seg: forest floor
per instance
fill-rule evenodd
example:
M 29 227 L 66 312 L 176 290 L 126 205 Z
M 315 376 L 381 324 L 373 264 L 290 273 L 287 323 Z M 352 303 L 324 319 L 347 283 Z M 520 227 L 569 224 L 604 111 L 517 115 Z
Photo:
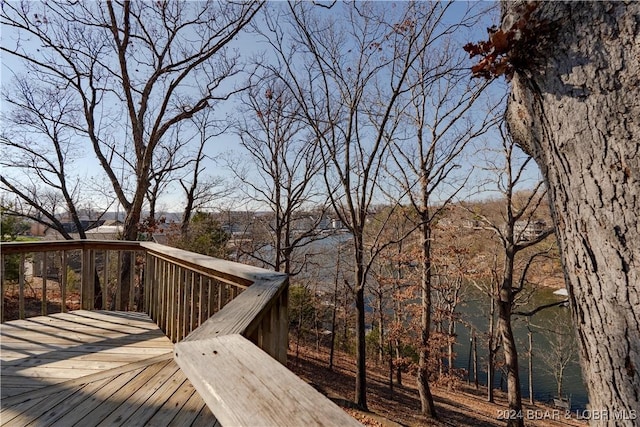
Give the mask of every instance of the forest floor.
M 355 381 L 355 363 L 352 356 L 338 352 L 334 357 L 334 370 L 328 370 L 329 353 L 321 347 L 319 352 L 313 346 L 300 346 L 298 359 L 295 352 L 289 351 L 288 368 L 343 408 L 360 422 L 368 426 L 504 426 L 508 406 L 505 393 L 495 390 L 495 403 L 486 402 L 486 387 L 475 388 L 465 383 L 459 384 L 455 390 L 449 390 L 445 387 L 431 387 L 439 420 L 434 421 L 419 414 L 420 402 L 414 377 L 405 374 L 402 386 L 394 384 L 393 393 L 389 389 L 387 374 L 383 368 L 374 365 L 368 366 L 367 381 L 367 399 L 369 412 L 360 411 L 353 408 Z M 538 402 L 534 405 L 524 404 L 523 416 L 526 426 L 587 426 L 587 421 L 574 418 L 566 418 L 564 410 L 554 408 Z

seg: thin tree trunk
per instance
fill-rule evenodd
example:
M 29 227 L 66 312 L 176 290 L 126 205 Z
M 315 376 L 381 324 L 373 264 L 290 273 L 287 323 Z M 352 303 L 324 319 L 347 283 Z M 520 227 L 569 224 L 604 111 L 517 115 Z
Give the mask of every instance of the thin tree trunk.
M 473 332 L 474 331 L 470 330 L 470 335 L 468 359 L 467 368 L 467 385 L 470 385 L 471 381 L 472 358 L 473 344 Z
M 384 349 L 385 345 L 384 324 L 383 300 L 383 294 L 381 290 L 380 290 L 378 302 L 378 311 L 379 319 L 378 317 L 379 327 L 379 336 L 378 344 L 379 346 L 378 357 L 380 364 L 384 363 Z
M 536 159 L 546 180 L 562 258 L 581 354 L 582 370 L 589 393 L 590 407 L 610 413 L 637 413 L 640 406 L 640 245 L 638 217 L 640 210 L 640 102 L 638 78 L 640 74 L 639 2 L 541 2 L 531 16 L 531 22 L 548 22 L 557 27 L 544 36 L 552 38 L 550 43 L 538 45 L 529 60 L 520 62 L 512 81 L 512 90 L 507 113 L 509 128 L 516 141 Z M 518 13 L 513 3 L 507 3 L 503 27 Z M 633 425 L 632 420 L 619 422 Z
M 495 361 L 494 363 L 496 349 L 494 341 L 495 339 L 494 325 L 495 307 L 495 299 L 492 295 L 490 302 L 489 325 L 488 339 L 487 384 L 487 401 L 493 403 L 494 401 L 494 391 L 493 387 L 495 370 Z
M 512 303 L 500 301 L 498 305 L 499 310 L 498 321 L 498 329 L 502 339 L 507 377 L 507 385 L 509 412 L 510 415 L 516 415 L 510 417 L 507 422 L 507 426 L 513 426 L 524 427 L 524 421 L 522 417 L 517 415 L 522 414 L 522 408 L 518 358 L 515 340 L 511 324 L 511 309 Z
M 448 373 L 453 376 L 454 366 L 454 351 L 453 347 L 455 342 L 454 338 L 455 336 L 455 327 L 456 323 L 452 320 L 449 320 L 448 335 L 449 333 L 448 340 L 448 350 L 447 348 L 448 356 Z
M 388 376 L 389 384 L 390 394 L 393 399 L 394 387 L 393 380 L 394 374 L 393 353 L 393 349 L 391 339 L 388 343 L 388 363 L 389 373 L 388 371 L 389 377 Z
M 402 385 L 402 371 L 401 360 L 402 362 L 401 345 L 400 340 L 396 340 L 395 344 L 396 354 L 396 381 L 398 385 Z
M 402 308 L 400 298 L 397 297 L 397 293 L 400 287 L 400 284 L 403 277 L 401 257 L 403 250 L 403 245 L 401 240 L 398 244 L 398 259 L 396 267 L 397 276 L 394 282 L 393 287 L 394 299 L 393 297 L 394 307 L 394 318 L 395 328 L 402 320 L 401 312 Z M 395 375 L 397 384 L 402 386 L 402 351 L 400 339 L 396 338 L 394 341 L 396 364 L 396 370 Z M 392 357 L 391 352 L 389 357 Z
M 513 276 L 515 252 L 512 248 L 507 248 L 506 255 L 503 279 L 499 293 L 498 310 L 498 331 L 501 337 L 505 359 L 505 367 L 507 375 L 507 388 L 509 411 L 510 415 L 516 415 L 509 418 L 507 422 L 508 426 L 524 427 L 524 421 L 522 417 L 518 415 L 522 414 L 522 403 L 518 356 L 515 339 L 512 328 L 511 319 L 514 295 L 513 290 Z M 508 241 L 512 241 L 512 232 L 508 229 Z
M 356 405 L 363 410 L 367 410 L 366 389 L 366 350 L 365 327 L 365 313 L 364 290 L 364 285 L 358 284 L 356 291 L 356 341 L 356 360 L 357 362 L 356 383 L 355 387 L 356 391 Z
M 528 330 L 528 339 L 529 349 L 528 353 L 529 357 L 528 364 L 528 371 L 529 393 L 529 403 L 533 405 L 534 404 L 533 385 L 533 345 L 532 332 Z
M 478 366 L 479 368 L 478 363 L 477 342 L 477 337 L 474 329 L 473 334 L 473 355 L 474 377 L 474 384 L 476 391 L 479 387 Z
M 431 417 L 437 419 L 434 401 L 431 392 L 429 384 L 428 365 L 430 351 L 429 342 L 431 323 L 431 308 L 432 304 L 431 295 L 431 280 L 432 276 L 431 267 L 431 230 L 429 221 L 423 221 L 422 229 L 423 233 L 422 239 L 423 259 L 421 289 L 421 330 L 418 372 L 417 379 L 422 413 Z M 428 211 L 425 204 L 425 211 L 424 215 L 428 218 Z
M 333 302 L 331 334 L 330 346 L 329 367 L 330 370 L 333 370 L 334 360 L 335 345 L 336 327 L 336 323 L 338 299 L 338 282 L 339 260 L 339 252 L 338 257 L 336 268 L 336 273 L 334 285 L 334 297 Z

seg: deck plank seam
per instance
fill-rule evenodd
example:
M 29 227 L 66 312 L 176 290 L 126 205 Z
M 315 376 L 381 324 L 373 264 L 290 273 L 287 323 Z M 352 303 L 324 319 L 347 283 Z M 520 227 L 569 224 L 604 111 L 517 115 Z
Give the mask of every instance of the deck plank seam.
M 2 399 L 2 403 L 5 407 L 24 402 L 24 401 L 59 392 L 72 387 L 78 387 L 85 384 L 115 376 L 142 368 L 164 361 L 173 359 L 173 352 L 167 353 L 131 363 L 125 365 L 82 377 L 69 380 L 37 389 L 28 391 L 23 393 Z

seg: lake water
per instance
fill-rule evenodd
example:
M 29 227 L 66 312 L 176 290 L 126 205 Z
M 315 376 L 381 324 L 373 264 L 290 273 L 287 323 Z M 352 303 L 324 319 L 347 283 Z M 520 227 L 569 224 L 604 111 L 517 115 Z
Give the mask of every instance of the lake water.
M 532 330 L 533 348 L 533 389 L 534 399 L 538 401 L 549 402 L 557 395 L 557 384 L 543 356 L 551 354 L 554 346 L 549 342 L 549 338 L 555 336 L 558 342 L 565 340 L 570 344 L 573 331 L 570 307 L 555 307 L 540 311 L 531 318 L 528 326 L 526 318 L 514 316 L 513 324 L 517 343 L 523 399 L 528 400 L 529 396 L 528 367 L 528 330 Z M 350 279 L 352 268 L 349 264 L 348 252 L 350 247 L 347 243 L 351 236 L 346 233 L 335 234 L 309 245 L 305 259 L 310 261 L 309 268 L 301 276 L 308 274 L 319 287 L 317 289 L 332 293 L 335 270 L 335 261 L 338 250 L 343 254 L 341 265 L 342 275 Z M 464 293 L 464 303 L 459 305 L 457 310 L 463 319 L 476 329 L 478 336 L 479 382 L 486 386 L 486 338 L 481 335 L 488 331 L 489 298 L 473 286 L 468 286 Z M 574 360 L 566 368 L 564 374 L 562 396 L 571 398 L 572 411 L 585 409 L 588 402 L 586 390 L 582 379 L 577 348 L 574 341 L 571 350 L 574 354 Z M 470 328 L 458 323 L 455 367 L 467 369 L 468 365 L 470 346 Z M 554 290 L 547 288 L 539 288 L 532 296 L 526 305 L 517 309 L 526 311 L 541 305 L 561 300 L 565 298 L 553 294 Z M 500 370 L 496 369 L 494 387 L 499 388 L 501 380 Z M 554 336 L 554 330 L 563 334 Z M 318 281 L 319 276 L 325 279 Z
M 570 307 L 555 307 L 543 310 L 531 317 L 529 326 L 525 317 L 513 316 L 513 324 L 517 345 L 523 399 L 529 400 L 529 380 L 528 331 L 532 331 L 533 365 L 533 393 L 535 401 L 550 402 L 557 394 L 557 383 L 551 369 L 548 365 L 557 359 L 552 356 L 556 350 L 564 354 L 570 351 L 574 354 L 574 360 L 567 365 L 563 377 L 562 396 L 570 398 L 573 411 L 585 409 L 588 402 L 588 397 L 582 378 L 578 357 L 577 343 L 572 338 L 573 331 Z M 466 301 L 459 310 L 463 318 L 476 328 L 478 339 L 477 345 L 479 365 L 478 374 L 480 383 L 486 385 L 487 376 L 486 372 L 487 342 L 482 333 L 488 332 L 489 299 L 476 288 L 469 285 L 465 292 Z M 466 369 L 468 365 L 470 346 L 470 328 L 459 324 L 457 330 L 456 367 Z M 519 309 L 526 311 L 544 304 L 561 300 L 565 298 L 553 294 L 554 289 L 542 288 L 537 290 L 528 303 Z M 494 387 L 501 388 L 501 374 L 498 368 L 495 375 Z M 506 378 L 503 378 L 503 389 L 506 390 Z

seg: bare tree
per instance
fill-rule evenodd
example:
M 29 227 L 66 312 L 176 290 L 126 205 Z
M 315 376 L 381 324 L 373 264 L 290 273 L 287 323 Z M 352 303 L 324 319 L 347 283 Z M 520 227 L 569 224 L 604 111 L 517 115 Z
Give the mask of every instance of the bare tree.
M 489 168 L 496 174 L 497 190 L 504 199 L 504 210 L 498 218 L 479 214 L 482 222 L 495 233 L 502 253 L 499 258 L 502 262 L 501 271 L 496 271 L 498 290 L 492 296 L 496 301 L 498 318 L 497 330 L 500 335 L 504 354 L 507 377 L 508 400 L 510 413 L 516 415 L 506 421 L 508 425 L 523 426 L 522 407 L 518 355 L 511 322 L 516 298 L 525 288 L 530 270 L 542 252 L 526 255 L 525 250 L 539 244 L 553 234 L 554 228 L 538 221 L 546 194 L 543 181 L 537 181 L 529 191 L 518 192 L 526 182 L 527 165 L 531 163 L 532 158 L 528 156 L 519 156 L 517 148 L 512 139 L 501 130 L 502 154 L 499 162 L 493 162 Z M 522 266 L 518 268 L 518 259 L 523 257 Z
M 127 212 L 124 235 L 128 239 L 136 239 L 136 228 L 149 184 L 149 173 L 156 148 L 175 125 L 192 117 L 215 102 L 229 97 L 229 90 L 219 88 L 225 80 L 238 72 L 238 57 L 228 53 L 226 47 L 260 8 L 261 3 L 199 3 L 177 2 L 152 3 L 134 2 L 77 3 L 65 4 L 23 2 L 3 5 L 1 19 L 4 26 L 14 31 L 12 40 L 6 38 L 1 50 L 23 61 L 31 79 L 36 79 L 54 89 L 65 91 L 81 109 L 76 114 L 83 122 L 65 120 L 90 141 L 93 151 L 112 184 L 120 202 Z M 117 142 L 114 132 L 121 132 L 133 146 L 131 162 L 136 179 L 133 195 L 126 193 L 110 161 L 112 155 L 124 141 Z M 27 37 L 37 41 L 38 48 L 26 41 Z M 197 43 L 193 42 L 192 34 L 199 34 Z M 122 118 L 126 124 L 124 130 L 119 124 Z
M 396 131 L 397 117 L 402 100 L 411 88 L 408 76 L 411 68 L 429 46 L 423 42 L 433 30 L 434 17 L 441 16 L 441 4 L 407 3 L 393 9 L 383 4 L 355 3 L 350 5 L 336 4 L 329 13 L 310 4 L 289 4 L 288 16 L 267 16 L 263 33 L 276 52 L 277 63 L 272 69 L 289 88 L 301 107 L 301 114 L 318 143 L 325 167 L 324 177 L 335 213 L 353 236 L 354 278 L 356 309 L 356 405 L 366 409 L 365 322 L 365 292 L 367 277 L 376 254 L 382 247 L 378 244 L 366 245 L 364 239 L 368 216 L 377 192 L 376 182 L 382 171 L 384 153 L 389 147 L 391 135 Z M 342 18 L 336 20 L 336 11 Z
M 447 24 L 444 19 L 447 7 L 440 4 L 432 4 L 432 11 L 428 16 L 430 31 L 422 35 L 418 43 L 422 47 L 416 60 L 408 71 L 412 85 L 407 107 L 403 112 L 405 122 L 401 139 L 397 135 L 393 140 L 393 149 L 389 151 L 395 165 L 391 174 L 399 191 L 398 197 L 410 205 L 417 216 L 421 239 L 421 268 L 422 275 L 420 292 L 421 310 L 419 348 L 418 384 L 423 414 L 436 418 L 435 408 L 428 381 L 428 363 L 430 356 L 429 342 L 431 329 L 433 265 L 432 256 L 435 220 L 456 196 L 466 180 L 458 174 L 458 159 L 471 140 L 486 132 L 493 120 L 491 109 L 483 111 L 474 118 L 472 108 L 483 88 L 466 78 L 462 69 L 463 57 L 456 52 L 454 40 L 449 36 L 457 29 L 474 22 L 478 17 L 470 12 L 452 24 Z
M 149 172 L 149 186 L 147 190 L 148 214 L 148 220 L 152 222 L 156 221 L 156 212 L 158 203 L 161 196 L 179 175 L 193 160 L 190 153 L 185 149 L 194 137 L 183 129 L 183 123 L 179 123 L 167 136 L 158 147 L 155 151 Z
M 197 117 L 193 117 L 192 121 L 197 132 L 196 136 L 198 143 L 195 151 L 186 165 L 189 172 L 179 179 L 179 183 L 185 194 L 185 206 L 183 212 L 181 224 L 181 233 L 185 234 L 194 212 L 211 208 L 213 204 L 219 203 L 221 199 L 231 194 L 232 190 L 229 185 L 223 178 L 210 175 L 203 175 L 205 168 L 205 161 L 208 157 L 204 153 L 207 145 L 211 139 L 221 135 L 227 130 L 227 126 L 222 126 L 212 118 L 213 114 L 211 110 L 207 110 Z
M 300 116 L 300 106 L 288 88 L 276 79 L 264 76 L 243 95 L 240 118 L 235 126 L 245 152 L 248 153 L 249 163 L 245 168 L 234 158 L 230 159 L 229 168 L 244 185 L 249 198 L 269 208 L 273 215 L 268 217 L 268 222 L 265 226 L 272 237 L 270 244 L 273 249 L 262 256 L 258 250 L 253 254 L 276 271 L 282 271 L 288 274 L 296 274 L 293 261 L 294 252 L 319 238 L 319 224 L 325 217 L 326 197 L 323 193 L 323 183 L 317 178 L 322 166 L 318 145 L 312 141 Z M 314 214 L 309 211 L 313 206 Z
M 79 108 L 77 121 L 66 116 L 65 123 L 73 128 L 91 148 L 126 213 L 122 238 L 136 240 L 155 152 L 174 126 L 191 118 L 236 90 L 226 85 L 227 80 L 238 72 L 238 54 L 228 50 L 228 46 L 261 7 L 262 2 L 116 2 L 108 1 L 85 3 L 25 2 L 3 3 L 0 19 L 3 26 L 12 37 L 3 37 L 2 52 L 23 62 L 30 79 L 67 94 Z M 125 187 L 112 162 L 114 152 L 132 156 L 124 163 L 134 167 L 125 174 L 133 178 L 131 190 Z M 123 284 L 123 295 L 128 295 L 127 284 Z
M 5 126 L 0 142 L 5 154 L 0 160 L 0 164 L 5 168 L 0 178 L 3 189 L 14 194 L 18 202 L 11 209 L 11 214 L 22 216 L 57 231 L 67 239 L 71 239 L 73 230 L 65 227 L 59 215 L 63 213 L 67 214 L 80 238 L 86 239 L 85 226 L 81 221 L 82 197 L 89 197 L 89 193 L 82 184 L 81 176 L 73 172 L 75 164 L 79 158 L 78 151 L 79 140 L 74 130 L 67 122 L 70 118 L 79 118 L 80 108 L 71 95 L 43 85 L 38 85 L 25 77 L 14 76 L 14 88 L 5 90 L 3 94 L 4 102 L 12 109 L 3 116 Z M 95 193 L 90 195 L 96 202 L 100 195 Z
M 556 393 L 558 398 L 562 398 L 563 383 L 566 369 L 569 365 L 578 362 L 576 333 L 573 327 L 567 327 L 566 321 L 568 317 L 568 313 L 566 316 L 557 313 L 552 319 L 550 327 L 542 330 L 542 334 L 547 341 L 548 345 L 547 350 L 539 355 L 547 371 L 552 374 L 556 382 Z
M 454 367 L 455 354 L 454 347 L 457 335 L 456 331 L 461 319 L 458 310 L 464 299 L 464 291 L 463 284 L 470 275 L 470 263 L 471 253 L 465 240 L 458 237 L 459 229 L 439 223 L 435 228 L 436 241 L 440 243 L 434 247 L 433 256 L 434 281 L 433 292 L 433 312 L 435 329 L 440 336 L 439 362 L 441 381 L 445 380 L 449 388 L 457 381 L 459 376 Z M 446 359 L 446 373 L 443 365 Z

